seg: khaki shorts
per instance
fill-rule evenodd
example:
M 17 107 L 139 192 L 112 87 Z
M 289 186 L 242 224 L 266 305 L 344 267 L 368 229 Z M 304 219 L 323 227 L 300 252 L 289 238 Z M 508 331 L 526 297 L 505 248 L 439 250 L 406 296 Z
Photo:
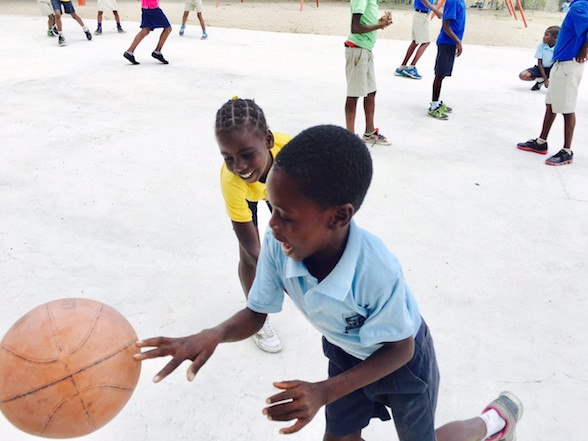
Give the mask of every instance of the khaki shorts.
M 100 11 L 117 11 L 117 1 L 115 0 L 97 0 L 97 10 Z
M 357 47 L 345 47 L 346 69 L 347 91 L 347 97 L 364 97 L 376 91 L 375 71 L 374 68 L 373 55 L 371 51 Z
M 185 4 L 185 8 L 184 11 L 195 11 L 199 13 L 203 13 L 203 5 L 202 0 L 186 0 Z
M 578 63 L 575 59 L 567 61 L 556 61 L 552 66 L 549 77 L 549 88 L 547 89 L 546 104 L 550 104 L 554 113 L 569 114 L 575 112 L 579 85 L 582 78 L 584 67 L 584 63 Z
M 38 5 L 40 9 L 42 15 L 48 16 L 50 15 L 54 15 L 54 11 L 52 6 L 50 0 L 37 0 Z
M 412 32 L 412 39 L 416 44 L 420 44 L 427 43 L 431 42 L 431 35 L 430 14 L 419 12 L 415 10 L 413 15 Z

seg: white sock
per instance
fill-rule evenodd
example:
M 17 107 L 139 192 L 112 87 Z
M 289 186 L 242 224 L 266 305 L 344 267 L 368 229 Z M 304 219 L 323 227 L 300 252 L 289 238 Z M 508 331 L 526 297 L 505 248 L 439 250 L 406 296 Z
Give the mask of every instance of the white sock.
M 440 101 L 433 101 L 431 104 L 431 110 L 433 110 L 437 109 L 440 105 Z
M 572 152 L 572 150 L 568 148 L 565 148 L 563 149 L 566 153 L 571 154 Z
M 540 146 L 541 145 L 547 142 L 547 140 L 543 139 L 539 137 L 538 139 L 537 137 L 537 142 Z
M 503 429 L 506 425 L 506 421 L 501 417 L 495 409 L 491 409 L 478 416 L 485 422 L 487 432 L 484 438 L 485 439 L 497 433 Z

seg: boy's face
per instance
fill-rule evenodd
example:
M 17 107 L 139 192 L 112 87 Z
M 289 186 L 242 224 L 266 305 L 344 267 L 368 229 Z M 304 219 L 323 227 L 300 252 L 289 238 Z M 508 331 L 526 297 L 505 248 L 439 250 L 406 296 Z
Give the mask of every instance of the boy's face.
M 273 162 L 270 151 L 274 144 L 273 134 L 269 130 L 263 135 L 249 130 L 245 128 L 231 131 L 218 137 L 217 139 L 221 155 L 223 156 L 227 169 L 248 183 L 254 183 L 261 180 L 264 181 Z
M 327 253 L 332 249 L 333 234 L 332 222 L 335 208 L 323 210 L 313 201 L 307 198 L 299 192 L 293 179 L 280 169 L 273 168 L 268 177 L 267 186 L 268 199 L 273 208 L 269 224 L 276 239 L 282 243 L 282 250 L 285 255 L 297 261 L 302 261 L 318 254 Z
M 543 43 L 547 44 L 551 47 L 555 45 L 557 39 L 558 38 L 550 33 L 551 32 L 546 31 L 544 34 L 543 39 Z

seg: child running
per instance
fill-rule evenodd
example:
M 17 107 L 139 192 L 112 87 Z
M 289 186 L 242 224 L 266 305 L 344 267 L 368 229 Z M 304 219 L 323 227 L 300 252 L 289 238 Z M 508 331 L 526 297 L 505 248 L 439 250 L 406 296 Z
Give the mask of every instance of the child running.
M 254 279 L 260 250 L 260 240 L 258 228 L 257 207 L 259 201 L 267 201 L 266 184 L 267 175 L 278 153 L 291 137 L 281 133 L 272 133 L 267 125 L 264 112 L 253 100 L 234 97 L 223 105 L 218 111 L 216 117 L 215 132 L 221 155 L 225 158 L 221 171 L 221 187 L 227 211 L 239 243 L 239 256 L 238 273 L 243 290 L 247 298 Z M 253 335 L 253 340 L 260 349 L 272 353 L 279 352 L 282 348 L 281 342 L 267 319 L 262 328 Z
M 37 0 L 38 5 L 42 14 L 48 17 L 48 25 L 47 34 L 50 38 L 58 35 L 58 30 L 55 24 L 55 17 L 54 10 L 51 4 L 51 0 Z
M 151 349 L 135 356 L 138 361 L 167 355 L 174 357 L 153 379 L 160 382 L 185 360 L 193 361 L 188 369 L 188 380 L 192 380 L 220 343 L 243 340 L 261 328 L 267 314 L 281 311 L 285 292 L 314 327 L 322 333 L 323 352 L 329 361 L 328 379 L 312 383 L 298 380 L 274 382 L 274 386 L 282 391 L 268 398 L 262 413 L 273 421 L 296 421 L 280 430 L 283 435 L 297 432 L 312 420 L 321 407 L 326 406 L 326 430 L 323 441 L 360 441 L 362 429 L 374 418 L 390 421 L 392 410 L 399 439 L 403 441 L 452 441 L 515 440 L 516 426 L 522 415 L 522 404 L 512 393 L 503 392 L 476 417 L 446 424 L 435 431 L 434 415 L 438 396 L 439 376 L 431 334 L 420 312 L 414 296 L 406 283 L 398 262 L 381 240 L 356 225 L 352 217 L 361 206 L 371 181 L 372 163 L 369 150 L 357 136 L 345 129 L 333 126 L 319 126 L 304 131 L 285 146 L 277 156 L 267 179 L 267 192 L 273 211 L 260 254 L 257 273 L 248 298 L 247 307 L 217 326 L 188 337 L 178 338 L 157 337 L 137 342 L 138 347 Z
M 152 31 L 157 28 L 163 28 L 157 45 L 155 49 L 152 53 L 152 57 L 164 64 L 169 64 L 161 52 L 163 46 L 172 30 L 171 24 L 163 12 L 159 7 L 159 0 L 141 0 L 142 14 L 142 18 L 140 26 L 141 30 L 135 37 L 128 50 L 124 52 L 123 56 L 134 65 L 141 64 L 135 58 L 134 51 L 141 41 Z
M 62 14 L 62 6 L 63 8 L 63 12 L 70 15 L 82 28 L 88 40 L 92 40 L 92 35 L 89 30 L 85 25 L 83 21 L 76 13 L 73 5 L 71 0 L 50 0 L 54 11 L 56 25 L 58 33 L 58 44 L 62 46 L 66 45 L 66 41 L 63 34 L 62 22 L 61 18 Z
M 538 47 L 535 54 L 537 61 L 536 65 L 523 71 L 519 74 L 519 78 L 524 81 L 531 81 L 536 80 L 535 86 L 530 87 L 532 91 L 540 90 L 543 85 L 547 88 L 549 87 L 549 73 L 553 64 L 553 53 L 559 31 L 559 26 L 550 26 L 545 30 L 542 42 Z
M 466 16 L 464 0 L 447 0 L 444 6 L 442 18 L 443 22 L 441 30 L 437 40 L 438 51 L 435 66 L 435 77 L 433 82 L 432 95 L 432 101 L 428 111 L 428 115 L 439 120 L 448 120 L 448 114 L 453 110 L 440 100 L 441 89 L 444 78 L 452 75 L 455 58 L 460 56 L 463 50 L 461 41 L 465 30 Z
M 94 33 L 97 35 L 102 35 L 102 26 L 103 12 L 106 10 L 110 10 L 113 14 L 116 21 L 118 33 L 125 33 L 121 25 L 119 16 L 118 11 L 117 0 L 97 0 L 97 7 L 98 10 L 97 15 L 97 28 Z
M 186 24 L 190 11 L 196 11 L 199 22 L 202 30 L 202 34 L 201 39 L 205 41 L 208 37 L 206 30 L 206 26 L 202 15 L 203 7 L 202 0 L 186 0 L 185 5 L 184 11 L 182 19 L 182 23 L 180 28 L 179 35 L 183 36 L 185 32 Z

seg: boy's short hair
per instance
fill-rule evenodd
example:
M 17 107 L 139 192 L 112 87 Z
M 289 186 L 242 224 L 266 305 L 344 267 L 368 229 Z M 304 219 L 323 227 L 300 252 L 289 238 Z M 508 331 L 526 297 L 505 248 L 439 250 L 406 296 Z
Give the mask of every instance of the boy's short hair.
M 546 29 L 546 32 L 553 36 L 553 37 L 557 37 L 559 33 L 560 29 L 560 27 L 558 26 L 551 26 Z
M 371 156 L 363 141 L 354 134 L 343 128 L 332 125 L 320 125 L 308 129 L 302 132 L 285 145 L 276 158 L 274 167 L 279 168 L 296 181 L 298 190 L 306 197 L 316 203 L 323 209 L 345 204 L 350 202 L 356 211 L 360 208 L 370 184 L 373 172 Z

